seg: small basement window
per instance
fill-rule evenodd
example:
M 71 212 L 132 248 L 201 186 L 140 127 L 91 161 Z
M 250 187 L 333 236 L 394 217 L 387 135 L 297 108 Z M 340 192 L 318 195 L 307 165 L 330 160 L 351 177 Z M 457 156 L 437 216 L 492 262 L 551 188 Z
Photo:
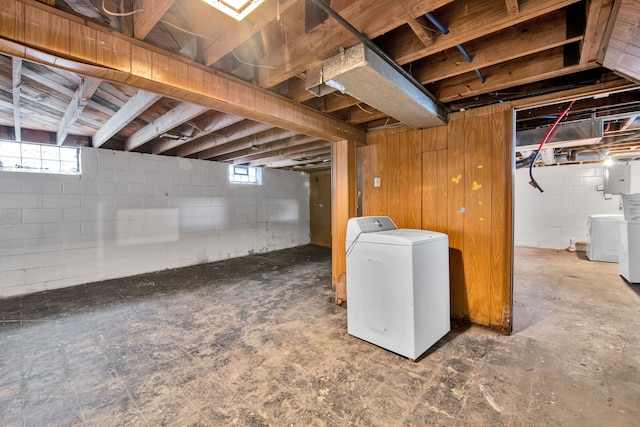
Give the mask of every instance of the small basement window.
M 0 170 L 62 174 L 81 174 L 80 165 L 79 148 L 75 147 L 62 147 L 54 145 L 30 143 L 11 141 L 0 141 Z
M 229 181 L 232 183 L 245 184 L 262 185 L 261 168 L 256 167 L 233 165 L 229 165 Z

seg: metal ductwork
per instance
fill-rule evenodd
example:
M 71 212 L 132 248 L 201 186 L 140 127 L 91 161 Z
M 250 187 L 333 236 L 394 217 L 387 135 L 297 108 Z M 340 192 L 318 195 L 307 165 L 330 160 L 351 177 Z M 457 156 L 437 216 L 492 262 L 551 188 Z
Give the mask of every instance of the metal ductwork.
M 447 121 L 444 109 L 414 84 L 391 66 L 382 58 L 362 43 L 360 43 L 324 61 L 322 73 L 325 84 L 348 94 L 402 122 L 416 129 L 435 127 L 446 125 Z
M 580 151 L 574 151 L 572 150 L 567 153 L 557 154 L 554 157 L 554 163 L 569 163 L 592 162 L 597 162 L 605 160 L 608 156 L 610 151 L 607 149 L 603 149 L 605 150 L 600 150 L 588 152 Z
M 447 112 L 444 106 L 418 81 L 376 45 L 368 37 L 353 26 L 323 0 L 311 0 L 317 7 L 326 13 L 360 40 L 360 44 L 347 49 L 324 61 L 322 72 L 322 84 L 339 90 L 414 128 L 419 129 L 447 125 Z M 307 83 L 307 89 L 318 96 L 316 92 L 327 90 L 320 86 L 317 81 Z
M 576 146 L 591 145 L 599 143 L 604 135 L 603 120 L 601 119 L 592 118 L 592 119 L 559 123 L 553 133 L 550 139 L 544 146 L 549 148 L 560 147 L 569 147 Z M 543 139 L 548 130 L 548 126 L 539 128 L 517 131 L 516 134 L 516 151 L 529 150 L 535 150 Z

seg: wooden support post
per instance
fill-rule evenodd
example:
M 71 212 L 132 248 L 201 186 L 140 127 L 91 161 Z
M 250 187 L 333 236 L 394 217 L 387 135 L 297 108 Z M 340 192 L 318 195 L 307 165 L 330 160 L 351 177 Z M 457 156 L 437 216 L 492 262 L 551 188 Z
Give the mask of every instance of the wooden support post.
M 340 304 L 346 300 L 346 250 L 345 243 L 347 222 L 349 218 L 356 216 L 356 140 L 341 140 L 332 144 L 332 212 L 331 219 L 332 241 L 332 283 L 335 290 L 336 303 Z

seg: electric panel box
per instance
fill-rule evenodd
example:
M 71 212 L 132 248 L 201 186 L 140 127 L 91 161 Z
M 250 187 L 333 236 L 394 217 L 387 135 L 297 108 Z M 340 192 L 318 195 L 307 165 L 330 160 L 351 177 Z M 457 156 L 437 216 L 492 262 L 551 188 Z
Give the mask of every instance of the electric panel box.
M 604 193 L 615 194 L 623 194 L 630 193 L 630 185 L 631 165 L 615 165 L 617 166 L 612 166 L 605 169 L 604 189 Z

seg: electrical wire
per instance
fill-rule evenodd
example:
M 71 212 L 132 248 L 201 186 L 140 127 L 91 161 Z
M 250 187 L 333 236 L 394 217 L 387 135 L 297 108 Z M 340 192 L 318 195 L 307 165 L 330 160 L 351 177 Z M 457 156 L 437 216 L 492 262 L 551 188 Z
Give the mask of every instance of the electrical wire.
M 119 17 L 125 17 L 133 15 L 140 12 L 145 12 L 145 10 L 143 9 L 139 9 L 129 12 L 124 13 L 112 12 L 106 9 L 105 0 L 102 0 L 102 9 L 107 15 Z
M 542 149 L 552 133 L 555 129 L 560 121 L 565 117 L 566 117 L 569 111 L 576 101 L 577 100 L 572 100 L 568 107 L 558 116 L 543 138 L 540 144 L 535 152 L 535 156 L 529 167 L 529 173 L 531 181 L 528 183 L 531 185 L 542 193 L 543 189 L 539 185 L 533 176 L 532 171 L 535 164 L 540 155 Z
M 361 106 L 359 105 L 361 104 L 356 104 L 356 106 L 364 112 L 368 114 L 374 114 L 376 113 L 372 111 L 368 111 Z
M 191 35 L 204 39 L 210 40 L 215 42 L 219 42 L 219 40 L 218 39 L 199 34 L 186 29 L 170 22 L 161 19 L 160 22 L 161 22 L 166 25 L 170 26 L 178 30 L 187 34 Z
M 346 251 L 345 255 L 347 258 L 352 251 L 359 238 L 362 233 L 362 231 L 356 235 L 356 236 L 353 241 L 349 246 Z
M 236 60 L 237 60 L 241 63 L 250 66 L 260 68 L 265 68 L 275 70 L 278 68 L 272 66 L 259 64 L 254 64 L 244 61 L 238 57 L 233 49 L 231 51 Z

